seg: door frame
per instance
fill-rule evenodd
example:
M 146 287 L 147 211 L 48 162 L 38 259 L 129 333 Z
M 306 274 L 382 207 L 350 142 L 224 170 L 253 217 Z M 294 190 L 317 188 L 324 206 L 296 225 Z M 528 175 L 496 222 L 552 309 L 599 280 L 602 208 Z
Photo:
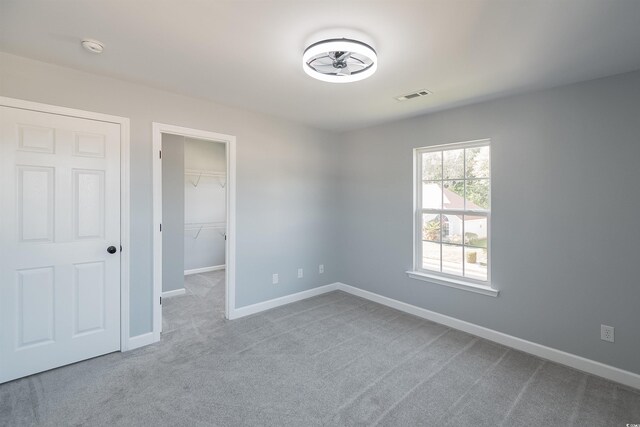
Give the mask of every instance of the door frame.
M 120 254 L 121 269 L 120 274 L 120 351 L 126 351 L 134 347 L 130 343 L 130 220 L 130 122 L 129 118 L 87 111 L 47 104 L 0 96 L 0 106 L 53 114 L 116 124 L 120 126 L 120 243 L 122 247 Z
M 162 134 L 168 134 L 226 144 L 227 177 L 226 182 L 226 208 L 227 238 L 225 244 L 226 267 L 225 282 L 225 319 L 231 319 L 235 310 L 236 237 L 236 136 L 154 122 L 152 126 L 153 138 L 153 148 L 152 152 L 153 162 L 153 295 L 154 302 L 153 319 L 153 327 L 154 341 L 159 341 L 162 324 L 162 307 L 160 303 L 162 294 L 162 235 L 159 227 L 162 222 L 162 163 L 160 153 L 162 146 Z

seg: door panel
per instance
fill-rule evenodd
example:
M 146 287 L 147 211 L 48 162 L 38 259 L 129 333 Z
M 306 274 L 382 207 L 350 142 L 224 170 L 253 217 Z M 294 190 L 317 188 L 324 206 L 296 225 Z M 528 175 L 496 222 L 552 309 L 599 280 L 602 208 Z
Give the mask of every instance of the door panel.
M 17 284 L 18 288 L 18 295 L 17 314 L 19 319 L 18 328 L 18 349 L 23 348 L 37 344 L 50 343 L 54 342 L 54 276 L 52 267 L 21 270 L 17 272 L 18 278 Z
M 105 140 L 104 135 L 81 133 L 75 133 L 75 146 L 74 155 L 79 156 L 94 157 L 103 158 L 105 155 Z
M 73 226 L 75 239 L 98 239 L 104 237 L 104 215 L 105 203 L 104 199 L 105 195 L 104 186 L 104 171 L 92 170 L 73 170 L 74 204 L 73 202 L 74 222 Z
M 53 210 L 54 190 L 54 168 L 48 167 L 24 166 L 16 166 L 18 186 L 17 190 L 18 218 L 21 242 L 53 242 L 54 214 Z
M 86 333 L 100 331 L 104 329 L 105 325 L 104 319 L 105 311 L 105 275 L 103 262 L 92 262 L 88 263 L 75 264 L 74 289 L 74 316 L 75 322 L 74 337 Z
M 120 126 L 115 124 L 0 106 L 0 303 L 0 383 L 120 349 L 120 253 L 107 254 L 107 246 L 120 246 Z
M 21 151 L 28 151 L 50 153 L 54 153 L 54 135 L 55 131 L 54 128 L 32 126 L 21 124 L 17 124 L 18 136 L 18 149 Z

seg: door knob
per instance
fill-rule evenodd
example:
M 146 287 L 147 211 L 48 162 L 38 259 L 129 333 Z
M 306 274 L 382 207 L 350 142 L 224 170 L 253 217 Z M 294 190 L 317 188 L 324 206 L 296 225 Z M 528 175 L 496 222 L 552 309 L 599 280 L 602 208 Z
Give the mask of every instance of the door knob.
M 110 254 L 112 254 L 116 253 L 117 250 L 115 246 L 110 246 L 107 248 L 107 252 Z

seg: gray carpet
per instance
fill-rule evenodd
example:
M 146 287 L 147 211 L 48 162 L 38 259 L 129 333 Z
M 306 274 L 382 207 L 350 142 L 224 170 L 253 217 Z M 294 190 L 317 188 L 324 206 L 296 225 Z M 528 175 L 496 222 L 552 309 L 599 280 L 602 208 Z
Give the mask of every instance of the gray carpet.
M 392 425 L 449 426 L 623 426 L 627 423 L 640 423 L 640 392 L 399 312 L 339 291 L 278 308 L 254 316 L 233 321 L 223 320 L 223 272 L 188 276 L 186 295 L 164 300 L 164 332 L 160 343 L 126 353 L 115 353 L 0 385 L 0 425 L 34 425 L 233 426 L 237 425 L 294 426 Z

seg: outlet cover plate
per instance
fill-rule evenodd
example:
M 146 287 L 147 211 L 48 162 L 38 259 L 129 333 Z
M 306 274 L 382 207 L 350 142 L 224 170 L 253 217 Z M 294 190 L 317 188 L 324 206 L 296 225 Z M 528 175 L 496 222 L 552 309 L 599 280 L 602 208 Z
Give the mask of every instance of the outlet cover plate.
M 601 325 L 601 339 L 605 341 L 612 342 L 614 342 L 615 337 L 614 334 L 614 327 L 605 325 Z

